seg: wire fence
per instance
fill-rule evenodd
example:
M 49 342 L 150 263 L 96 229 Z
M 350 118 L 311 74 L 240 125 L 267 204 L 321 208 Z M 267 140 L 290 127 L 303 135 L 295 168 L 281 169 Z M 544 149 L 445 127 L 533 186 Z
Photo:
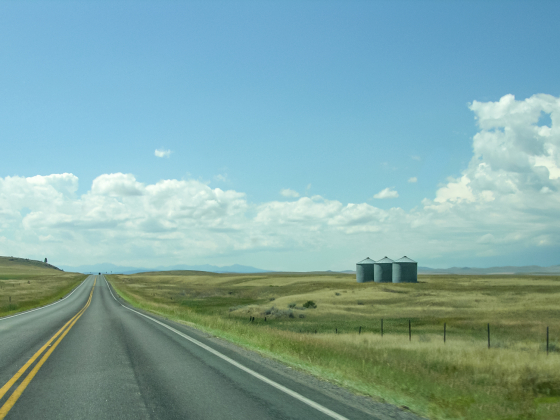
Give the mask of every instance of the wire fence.
M 310 321 L 289 325 L 283 324 L 277 325 L 274 318 L 256 318 L 251 316 L 248 321 L 258 326 L 263 324 L 304 334 L 323 334 L 327 333 L 342 334 L 375 334 L 381 337 L 388 335 L 395 336 L 404 336 L 410 341 L 417 337 L 420 341 L 440 340 L 444 344 L 455 339 L 469 339 L 473 341 L 484 343 L 488 349 L 495 348 L 510 348 L 520 343 L 535 343 L 539 345 L 539 349 L 547 353 L 560 353 L 560 346 L 556 343 L 560 335 L 560 330 L 551 336 L 551 326 L 534 325 L 528 324 L 523 326 L 495 323 L 479 323 L 471 321 L 461 321 L 454 323 L 431 319 L 418 319 L 396 318 L 386 319 L 382 318 L 374 322 L 352 325 L 347 321 L 340 324 L 332 320 L 325 322 Z

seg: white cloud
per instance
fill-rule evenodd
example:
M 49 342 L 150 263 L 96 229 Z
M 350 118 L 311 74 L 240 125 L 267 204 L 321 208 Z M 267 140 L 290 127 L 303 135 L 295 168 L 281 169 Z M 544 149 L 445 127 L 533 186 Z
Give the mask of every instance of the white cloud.
M 285 197 L 297 198 L 301 195 L 297 192 L 291 189 L 282 189 L 280 192 L 281 195 Z
M 446 186 L 440 188 L 436 193 L 436 197 L 434 201 L 438 203 L 442 203 L 448 201 L 455 202 L 459 202 L 464 201 L 471 202 L 475 200 L 472 190 L 470 186 L 470 179 L 465 175 L 457 180 L 453 180 L 449 182 Z
M 167 150 L 163 149 L 156 149 L 154 153 L 156 157 L 162 158 L 165 157 L 169 158 L 172 151 L 168 149 Z
M 411 183 L 416 183 L 417 181 L 417 177 L 412 177 L 408 179 L 408 182 Z
M 388 187 L 375 194 L 373 197 L 377 199 L 382 199 L 395 198 L 399 197 L 399 195 L 397 191 L 392 187 Z
M 280 193 L 295 200 L 249 203 L 243 192 L 213 188 L 200 181 L 168 179 L 152 184 L 141 183 L 131 174 L 102 174 L 93 181 L 90 190 L 78 197 L 78 178 L 71 174 L 56 174 L 45 176 L 0 178 L 0 255 L 36 256 L 72 265 L 100 261 L 147 266 L 203 261 L 217 263 L 222 256 L 253 265 L 278 270 L 328 268 L 334 263 L 348 267 L 367 254 L 398 256 L 405 254 L 418 260 L 445 261 L 462 259 L 465 255 L 490 256 L 522 251 L 527 247 L 560 247 L 560 178 L 556 168 L 560 168 L 560 99 L 547 95 L 537 95 L 521 101 L 507 94 L 499 102 L 471 103 L 480 131 L 473 137 L 473 156 L 467 167 L 456 178 L 451 178 L 418 206 L 409 211 L 396 207 L 384 210 L 366 203 L 343 203 L 318 196 L 298 197 L 295 191 L 285 189 Z M 376 198 L 399 197 L 394 188 L 387 188 L 376 194 Z M 542 112 L 550 114 L 551 126 L 538 126 Z M 260 258 L 271 255 L 267 263 Z
M 119 196 L 135 196 L 143 194 L 144 186 L 143 184 L 137 182 L 135 178 L 132 174 L 127 174 L 117 173 L 115 174 L 105 174 L 94 179 L 91 190 L 92 194 L 100 195 Z

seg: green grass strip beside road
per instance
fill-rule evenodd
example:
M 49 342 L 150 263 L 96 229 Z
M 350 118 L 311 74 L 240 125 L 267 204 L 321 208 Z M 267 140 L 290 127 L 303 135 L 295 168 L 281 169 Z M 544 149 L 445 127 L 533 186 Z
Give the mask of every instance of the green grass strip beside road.
M 27 275 L 16 276 L 10 275 L 8 281 L 3 281 L 0 277 L 0 284 L 2 288 L 0 291 L 0 317 L 10 316 L 15 314 L 51 304 L 61 299 L 67 295 L 79 285 L 88 275 L 72 273 L 66 273 L 58 279 L 55 278 L 43 279 Z

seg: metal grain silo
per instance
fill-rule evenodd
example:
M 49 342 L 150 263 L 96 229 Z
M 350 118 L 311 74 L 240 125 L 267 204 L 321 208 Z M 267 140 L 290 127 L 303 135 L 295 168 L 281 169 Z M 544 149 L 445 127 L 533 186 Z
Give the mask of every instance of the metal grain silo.
M 392 282 L 392 268 L 393 260 L 387 257 L 382 258 L 384 259 L 379 260 L 374 263 L 374 282 Z
M 393 262 L 392 267 L 392 283 L 417 283 L 417 262 L 416 262 L 405 256 L 400 259 Z
M 369 258 L 369 257 L 361 261 L 356 264 L 356 274 L 357 282 L 362 283 L 366 282 L 370 282 L 374 280 L 374 261 Z

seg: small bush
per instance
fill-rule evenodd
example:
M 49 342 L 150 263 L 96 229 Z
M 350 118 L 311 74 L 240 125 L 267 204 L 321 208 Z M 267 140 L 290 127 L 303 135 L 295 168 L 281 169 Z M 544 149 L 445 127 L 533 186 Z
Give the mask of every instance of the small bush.
M 303 305 L 303 307 L 308 308 L 316 308 L 317 306 L 315 302 L 310 300 L 310 301 L 305 302 Z
M 304 314 L 300 314 L 299 317 L 300 318 L 305 318 L 305 315 Z
M 296 307 L 296 303 L 291 303 L 287 306 L 290 308 L 295 308 Z

